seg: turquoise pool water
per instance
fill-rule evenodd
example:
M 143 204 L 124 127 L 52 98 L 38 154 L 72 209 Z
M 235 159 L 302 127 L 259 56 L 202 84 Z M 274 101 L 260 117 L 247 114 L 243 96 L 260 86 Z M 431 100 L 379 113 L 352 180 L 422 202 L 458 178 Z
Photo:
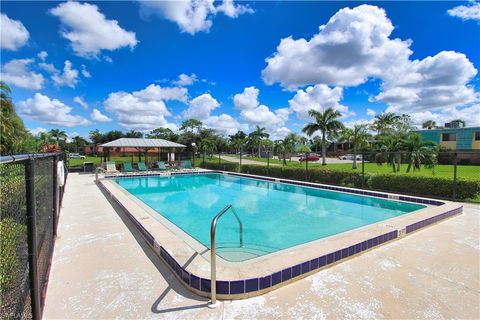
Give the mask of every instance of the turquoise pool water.
M 244 229 L 244 248 L 238 248 L 239 238 L 238 224 L 231 212 L 227 212 L 220 220 L 217 226 L 217 244 L 220 248 L 219 255 L 229 261 L 240 261 L 333 235 L 417 210 L 426 207 L 422 205 L 349 194 L 248 178 L 211 173 L 213 174 L 119 178 L 114 181 L 140 200 L 204 245 L 210 248 L 210 223 L 214 216 L 227 205 L 232 204 L 243 223 Z

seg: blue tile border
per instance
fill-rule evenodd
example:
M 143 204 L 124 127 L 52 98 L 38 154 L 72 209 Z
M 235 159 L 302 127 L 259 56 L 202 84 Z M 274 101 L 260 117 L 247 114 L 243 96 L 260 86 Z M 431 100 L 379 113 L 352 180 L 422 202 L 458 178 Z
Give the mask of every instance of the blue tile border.
M 399 237 L 399 230 L 394 230 L 383 234 L 363 241 L 307 261 L 268 275 L 256 278 L 241 280 L 233 280 L 229 281 L 221 280 L 216 280 L 217 293 L 225 298 L 234 298 L 235 295 L 240 295 L 268 289 L 280 285 L 284 282 L 303 276 L 316 271 L 324 267 L 338 262 L 344 259 L 375 247 Z M 125 212 L 127 217 L 135 226 L 147 242 L 183 284 L 188 287 L 194 289 L 199 293 L 202 292 L 208 295 L 211 290 L 211 283 L 210 279 L 202 278 L 188 272 L 174 259 L 162 245 L 156 242 L 154 238 L 135 218 L 128 210 L 102 183 L 98 183 L 99 188 L 106 193 L 109 194 L 111 199 Z M 415 231 L 458 214 L 462 213 L 463 207 L 459 207 L 454 209 L 406 226 L 405 230 L 407 234 Z M 429 204 L 438 206 L 445 203 L 435 200 L 423 199 L 404 196 L 399 196 L 399 200 L 414 202 L 427 201 Z M 320 186 L 326 189 L 344 191 L 348 192 L 352 190 L 339 187 L 325 186 Z M 379 196 L 388 198 L 388 194 L 383 194 L 367 191 L 361 191 L 366 195 Z M 190 174 L 215 173 L 215 170 L 210 172 L 197 172 L 179 173 L 182 174 Z M 264 180 L 277 181 L 282 181 L 282 179 L 271 179 L 269 178 Z M 243 174 L 233 174 L 228 172 L 227 174 L 246 176 Z M 284 181 L 291 184 L 291 181 Z

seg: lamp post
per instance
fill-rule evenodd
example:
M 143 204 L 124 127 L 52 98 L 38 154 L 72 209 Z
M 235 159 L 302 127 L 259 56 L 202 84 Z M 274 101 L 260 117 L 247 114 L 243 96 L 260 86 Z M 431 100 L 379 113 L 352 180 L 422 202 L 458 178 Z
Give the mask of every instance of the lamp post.
M 194 168 L 195 166 L 195 156 L 196 148 L 196 144 L 197 143 L 193 142 L 191 144 L 193 151 L 192 164 Z

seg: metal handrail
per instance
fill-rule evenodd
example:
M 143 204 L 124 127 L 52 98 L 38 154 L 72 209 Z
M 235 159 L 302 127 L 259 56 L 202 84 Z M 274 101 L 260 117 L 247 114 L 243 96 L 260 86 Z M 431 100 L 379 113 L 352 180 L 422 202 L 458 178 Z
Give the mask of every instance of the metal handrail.
M 232 205 L 230 204 L 220 211 L 212 220 L 211 225 L 210 236 L 211 250 L 210 248 L 211 256 L 211 301 L 208 307 L 214 308 L 218 306 L 216 296 L 216 248 L 215 244 L 216 228 L 217 223 L 220 217 L 229 210 L 231 209 L 239 224 L 240 236 L 240 247 L 243 247 L 243 225 L 240 219 Z

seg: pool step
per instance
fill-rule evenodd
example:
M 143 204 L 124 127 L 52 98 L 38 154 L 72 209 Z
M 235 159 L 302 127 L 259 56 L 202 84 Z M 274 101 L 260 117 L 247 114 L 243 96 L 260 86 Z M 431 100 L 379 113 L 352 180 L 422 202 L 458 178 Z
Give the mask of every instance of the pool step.
M 238 244 L 232 244 L 220 243 L 217 248 L 217 254 L 224 259 L 228 261 L 234 262 L 238 262 L 250 259 L 257 257 L 276 251 L 276 249 L 267 247 L 250 244 L 246 244 L 242 247 L 239 247 Z

